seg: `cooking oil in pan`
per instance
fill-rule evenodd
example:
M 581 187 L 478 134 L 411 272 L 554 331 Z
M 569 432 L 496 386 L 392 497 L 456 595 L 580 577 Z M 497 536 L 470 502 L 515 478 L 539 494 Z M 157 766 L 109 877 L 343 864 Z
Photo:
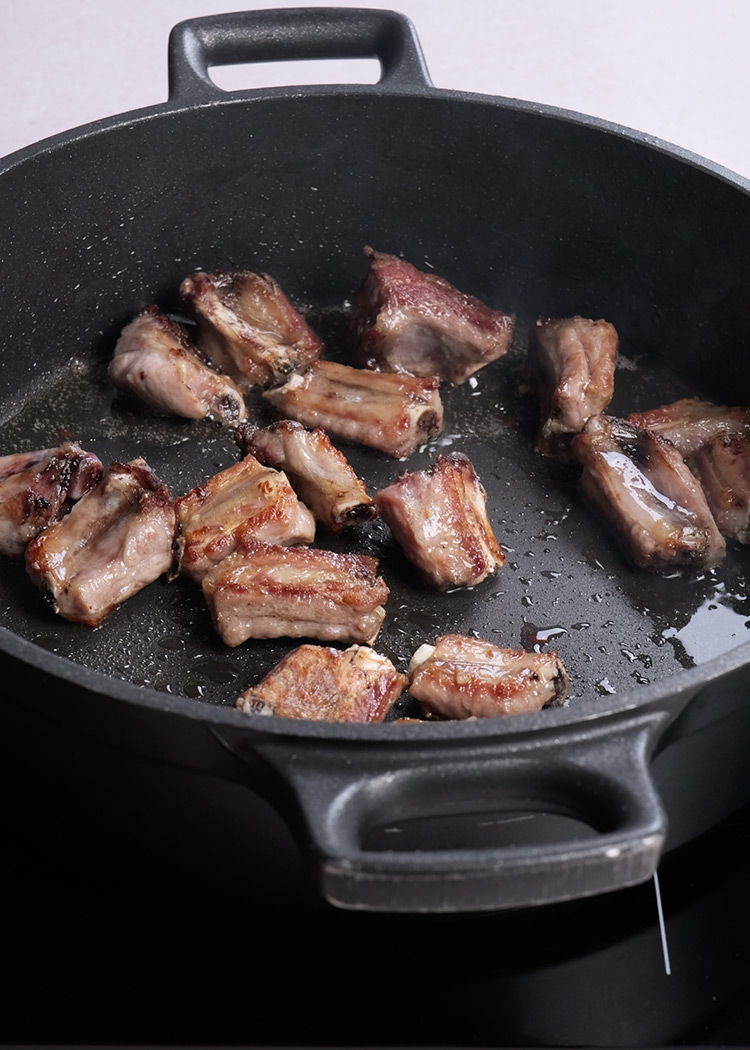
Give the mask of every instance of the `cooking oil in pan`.
M 406 471 L 429 466 L 441 452 L 462 451 L 470 457 L 487 492 L 489 517 L 506 556 L 506 565 L 479 586 L 439 594 L 427 588 L 379 520 L 339 537 L 318 536 L 316 544 L 376 556 L 390 590 L 385 621 L 374 646 L 404 671 L 415 649 L 445 633 L 471 634 L 505 647 L 559 651 L 571 677 L 570 703 L 595 703 L 605 696 L 628 692 L 719 655 L 750 638 L 750 606 L 745 579 L 747 552 L 731 543 L 722 566 L 699 577 L 660 578 L 632 569 L 610 536 L 581 501 L 574 471 L 533 453 L 538 407 L 522 385 L 523 348 L 518 347 L 459 387 L 443 387 L 444 433 L 403 462 L 342 441 L 337 443 L 373 493 Z M 289 640 L 251 641 L 230 651 L 214 633 L 199 588 L 188 581 L 160 579 L 129 600 L 94 631 L 57 618 L 25 576 L 22 563 L 0 563 L 0 624 L 38 645 L 98 671 L 161 691 L 231 706 L 240 692 L 257 681 L 297 643 Z M 116 394 L 106 379 L 107 360 L 87 361 L 84 353 L 0 428 L 0 454 L 51 446 L 65 433 L 109 462 L 143 456 L 178 496 L 236 461 L 238 452 L 229 430 L 215 423 L 162 417 Z M 618 369 L 615 413 L 641 409 L 694 393 L 641 357 Z M 328 344 L 340 349 L 346 314 L 330 310 L 314 319 L 325 325 Z M 276 417 L 259 397 L 251 406 L 251 417 L 261 426 Z

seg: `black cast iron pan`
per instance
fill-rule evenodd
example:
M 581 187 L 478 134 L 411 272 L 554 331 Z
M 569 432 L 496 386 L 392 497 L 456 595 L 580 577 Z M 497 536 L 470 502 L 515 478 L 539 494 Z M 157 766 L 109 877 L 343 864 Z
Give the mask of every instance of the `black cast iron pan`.
M 746 290 L 750 285 L 750 205 L 745 180 L 647 136 L 553 108 L 432 88 L 411 23 L 391 11 L 287 8 L 182 22 L 170 36 L 170 101 L 61 135 L 7 158 L 0 169 L 3 324 L 0 453 L 47 446 L 67 432 L 106 461 L 144 455 L 178 495 L 237 459 L 231 434 L 217 425 L 161 418 L 115 394 L 105 370 L 120 328 L 150 301 L 184 316 L 176 288 L 191 270 L 251 269 L 272 273 L 326 339 L 329 355 L 346 361 L 348 307 L 365 271 L 364 244 L 400 254 L 517 318 L 517 341 L 511 353 L 464 387 L 444 389 L 445 433 L 403 464 L 360 447 L 340 445 L 373 491 L 448 449 L 469 454 L 487 490 L 491 519 L 508 558 L 505 568 L 478 588 L 439 595 L 424 588 L 380 522 L 328 545 L 376 555 L 391 589 L 387 619 L 375 646 L 403 669 L 417 646 L 447 632 L 476 633 L 502 645 L 557 648 L 572 675 L 568 706 L 514 719 L 467 723 L 344 727 L 241 715 L 232 708 L 237 695 L 274 665 L 293 644 L 252 642 L 228 651 L 214 635 L 197 589 L 183 581 L 160 581 L 134 597 L 94 632 L 54 618 L 17 564 L 0 565 L 0 644 L 9 668 L 23 666 L 27 685 L 3 704 L 35 704 L 40 718 L 59 718 L 164 761 L 244 780 L 283 813 L 312 862 L 327 900 L 345 907 L 411 912 L 515 908 L 590 895 L 640 882 L 652 875 L 662 850 L 694 835 L 750 793 L 742 773 L 707 799 L 706 786 L 737 765 L 737 719 L 744 718 L 748 656 L 747 552 L 732 548 L 720 569 L 697 578 L 655 578 L 634 570 L 580 500 L 575 472 L 533 454 L 538 406 L 521 384 L 526 332 L 538 315 L 607 317 L 619 330 L 622 354 L 612 411 L 625 413 L 693 393 L 734 404 L 750 402 Z M 381 59 L 379 84 L 223 92 L 210 81 L 209 67 L 231 62 L 368 55 Z M 678 755 L 657 785 L 653 770 L 664 754 Z M 544 814 L 537 837 L 524 835 L 527 818 Z M 259 399 L 252 411 L 261 424 L 275 417 Z M 394 715 L 411 713 L 407 696 Z

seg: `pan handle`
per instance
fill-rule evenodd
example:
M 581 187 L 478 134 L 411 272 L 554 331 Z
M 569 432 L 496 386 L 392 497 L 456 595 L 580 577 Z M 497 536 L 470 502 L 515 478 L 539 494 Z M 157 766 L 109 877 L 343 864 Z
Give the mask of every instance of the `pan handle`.
M 376 57 L 381 63 L 381 79 L 368 89 L 403 87 L 413 92 L 432 87 L 416 31 L 410 20 L 401 14 L 386 10 L 320 7 L 259 10 L 194 18 L 179 23 L 171 30 L 168 52 L 169 100 L 193 105 L 225 98 L 227 93 L 214 84 L 209 75 L 209 66 L 271 61 Z
M 253 747 L 280 774 L 293 796 L 292 821 L 309 845 L 324 897 L 341 908 L 397 912 L 453 912 L 510 909 L 575 899 L 624 888 L 647 880 L 656 869 L 666 834 L 666 816 L 650 773 L 650 757 L 669 716 L 651 711 L 555 734 L 546 731 L 464 742 L 419 741 L 410 731 L 408 741 L 335 744 L 329 740 L 314 742 L 267 737 Z M 530 818 L 542 819 L 540 840 L 523 841 Z M 488 828 L 501 831 L 501 840 L 481 840 Z M 550 815 L 556 831 L 549 832 Z

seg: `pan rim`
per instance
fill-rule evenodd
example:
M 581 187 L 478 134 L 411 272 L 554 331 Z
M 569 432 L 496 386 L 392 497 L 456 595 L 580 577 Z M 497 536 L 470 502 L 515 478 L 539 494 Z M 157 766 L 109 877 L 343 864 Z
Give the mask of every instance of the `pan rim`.
M 51 135 L 0 157 L 0 177 L 20 165 L 39 156 L 117 129 L 186 113 L 192 113 L 248 103 L 260 104 L 272 100 L 314 99 L 352 97 L 374 102 L 397 97 L 422 101 L 465 103 L 520 112 L 589 128 L 594 131 L 625 139 L 702 170 L 750 194 L 750 179 L 716 161 L 655 135 L 600 117 L 546 103 L 535 102 L 508 96 L 500 96 L 438 87 L 421 83 L 413 87 L 360 84 L 307 85 L 257 88 L 223 93 L 220 97 L 192 104 L 169 99 L 163 102 L 97 119 Z
M 0 651 L 57 679 L 96 695 L 194 721 L 227 725 L 272 736 L 380 743 L 417 740 L 486 739 L 492 736 L 522 736 L 528 733 L 547 735 L 608 719 L 627 719 L 633 714 L 637 717 L 650 710 L 679 711 L 689 699 L 701 689 L 750 663 L 750 640 L 706 662 L 627 692 L 609 695 L 571 707 L 552 707 L 536 712 L 503 717 L 398 724 L 391 722 L 366 724 L 290 719 L 273 715 L 247 714 L 234 708 L 157 690 L 108 675 L 45 649 L 0 626 Z

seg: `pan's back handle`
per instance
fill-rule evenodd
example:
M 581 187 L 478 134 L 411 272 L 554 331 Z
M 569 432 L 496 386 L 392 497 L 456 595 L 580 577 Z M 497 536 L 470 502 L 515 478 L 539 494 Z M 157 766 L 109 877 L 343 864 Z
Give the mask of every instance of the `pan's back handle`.
M 226 97 L 226 93 L 210 80 L 210 66 L 288 60 L 360 58 L 377 58 L 381 65 L 381 77 L 377 84 L 369 86 L 371 90 L 401 88 L 414 92 L 432 86 L 415 30 L 409 19 L 396 12 L 372 9 L 312 7 L 262 10 L 231 13 L 190 19 L 177 24 L 169 36 L 169 100 L 194 105 Z
M 557 734 L 544 732 L 505 736 L 474 737 L 468 742 L 419 741 L 420 726 L 406 727 L 403 739 L 336 746 L 335 740 L 256 739 L 252 749 L 282 776 L 293 803 L 286 815 L 312 859 L 323 895 L 334 905 L 347 909 L 396 912 L 459 912 L 510 909 L 570 900 L 631 886 L 647 880 L 655 872 L 666 835 L 666 817 L 650 772 L 650 757 L 668 719 L 663 712 L 640 712 L 627 718 Z M 542 824 L 542 833 L 528 841 L 528 818 L 542 814 L 575 818 L 546 839 L 548 825 Z M 409 828 L 421 827 L 423 835 L 405 846 Z M 500 840 L 486 839 L 487 828 L 494 824 L 502 834 Z M 242 739 L 223 741 L 241 755 Z M 445 820 L 454 824 L 446 839 Z M 435 830 L 428 830 L 435 819 L 443 823 Z

